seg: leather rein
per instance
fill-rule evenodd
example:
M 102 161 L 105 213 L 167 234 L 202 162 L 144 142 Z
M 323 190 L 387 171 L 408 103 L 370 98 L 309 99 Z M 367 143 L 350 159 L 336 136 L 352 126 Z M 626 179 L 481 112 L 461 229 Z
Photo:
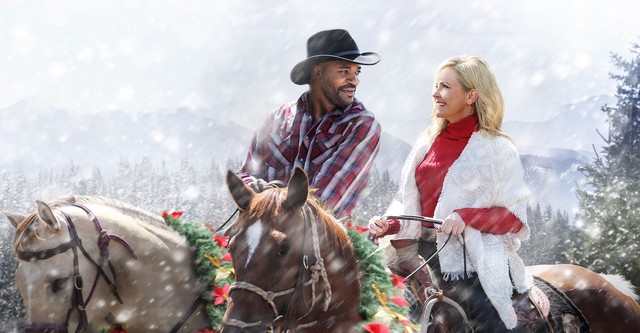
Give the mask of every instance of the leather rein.
M 419 332 L 429 332 L 432 325 L 431 316 L 434 307 L 436 303 L 442 302 L 451 306 L 461 315 L 463 323 L 472 333 L 473 329 L 469 321 L 465 310 L 456 302 L 448 297 L 446 297 L 436 281 L 433 282 L 437 289 L 429 291 L 431 294 L 425 302 L 423 310 L 421 314 L 421 322 L 425 323 Z M 390 215 L 385 217 L 388 219 L 395 219 L 422 222 L 426 222 L 434 224 L 442 225 L 444 221 L 439 219 L 414 215 Z M 450 233 L 441 247 L 436 249 L 434 253 L 412 272 L 405 277 L 408 279 L 428 264 L 438 255 L 451 239 L 451 235 Z M 464 262 L 464 280 L 466 281 L 467 274 L 466 255 L 466 243 L 464 240 L 464 235 L 462 235 L 463 252 Z

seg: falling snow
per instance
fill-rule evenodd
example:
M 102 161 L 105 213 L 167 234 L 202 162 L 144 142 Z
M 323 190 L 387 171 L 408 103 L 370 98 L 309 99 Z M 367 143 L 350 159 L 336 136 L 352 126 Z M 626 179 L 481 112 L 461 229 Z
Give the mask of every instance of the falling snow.
M 186 5 L 165 1 L 150 3 L 119 0 L 87 3 L 80 1 L 3 2 L 0 6 L 0 45 L 4 45 L 0 67 L 0 174 L 0 204 L 4 212 L 33 213 L 36 199 L 47 200 L 70 194 L 97 194 L 113 197 L 155 212 L 172 209 L 185 211 L 192 219 L 220 223 L 234 210 L 223 182 L 225 170 L 239 167 L 253 131 L 264 120 L 268 112 L 297 97 L 305 89 L 289 82 L 290 67 L 305 57 L 305 39 L 318 30 L 340 27 L 350 30 L 362 51 L 376 51 L 383 57 L 379 65 L 364 68 L 357 96 L 374 112 L 386 134 L 372 180 L 356 212 L 364 219 L 383 212 L 396 187 L 402 162 L 415 138 L 430 123 L 432 71 L 447 57 L 460 54 L 479 55 L 492 64 L 507 104 L 504 128 L 514 139 L 522 156 L 528 183 L 532 190 L 530 218 L 538 222 L 544 242 L 531 241 L 527 260 L 569 260 L 565 250 L 577 244 L 567 230 L 581 230 L 591 238 L 633 232 L 633 228 L 603 229 L 575 216 L 579 209 L 575 188 L 589 189 L 577 167 L 589 162 L 601 147 L 609 127 L 603 105 L 615 106 L 615 82 L 609 78 L 612 52 L 627 57 L 630 44 L 638 41 L 640 2 L 613 0 L 602 6 L 594 0 L 562 3 L 542 0 L 526 9 L 509 0 L 435 2 L 426 0 L 403 5 L 386 1 L 244 1 L 226 2 L 195 0 Z M 18 264 L 10 248 L 14 230 L 7 222 L 0 224 L 0 331 L 17 331 L 16 323 L 25 313 L 12 277 Z M 624 244 L 623 258 L 634 257 L 639 244 Z M 623 198 L 629 193 L 619 193 L 614 186 L 608 195 Z

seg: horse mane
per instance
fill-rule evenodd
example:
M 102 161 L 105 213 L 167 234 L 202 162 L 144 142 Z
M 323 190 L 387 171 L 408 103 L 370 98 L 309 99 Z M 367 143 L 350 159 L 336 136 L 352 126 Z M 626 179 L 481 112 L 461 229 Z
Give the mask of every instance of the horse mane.
M 31 213 L 33 214 L 28 215 L 17 225 L 13 245 L 14 251 L 18 251 L 18 247 L 21 243 L 21 240 L 29 234 L 30 227 L 37 221 L 38 221 L 38 217 L 36 213 Z M 31 232 L 35 234 L 35 231 L 31 231 Z
M 322 225 L 327 238 L 331 243 L 329 247 L 342 250 L 344 256 L 355 259 L 355 254 L 352 247 L 346 246 L 350 241 L 348 236 L 342 225 L 334 216 L 322 201 L 318 198 L 312 195 L 314 190 L 310 190 L 306 203 L 316 216 L 316 220 Z M 272 188 L 256 194 L 252 200 L 247 211 L 248 215 L 248 219 L 243 223 L 248 223 L 248 221 L 253 221 L 263 216 L 273 216 L 272 221 L 280 221 L 276 218 L 286 211 L 285 202 L 287 194 L 287 188 Z
M 128 204 L 118 200 L 101 196 L 72 195 L 52 200 L 50 204 L 57 207 L 69 205 L 73 205 L 75 202 L 83 205 L 97 205 L 104 206 L 120 210 L 123 214 L 164 229 L 171 229 L 162 219 L 158 214 L 154 214 L 138 207 Z
M 50 206 L 59 208 L 77 203 L 85 205 L 100 205 L 120 210 L 124 215 L 138 219 L 156 227 L 164 229 L 171 229 L 168 225 L 164 223 L 160 216 L 151 213 L 147 211 L 129 204 L 117 200 L 99 196 L 91 196 L 71 195 L 51 200 L 49 203 Z M 33 213 L 26 216 L 23 221 L 19 223 L 16 229 L 13 246 L 15 250 L 23 239 L 33 233 L 36 238 L 35 231 L 29 232 L 34 224 L 39 221 L 37 213 Z

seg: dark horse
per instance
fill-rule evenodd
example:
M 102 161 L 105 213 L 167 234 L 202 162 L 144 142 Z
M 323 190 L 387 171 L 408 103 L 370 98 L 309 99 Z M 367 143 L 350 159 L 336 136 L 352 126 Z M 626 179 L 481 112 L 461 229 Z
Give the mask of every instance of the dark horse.
M 545 284 L 551 285 L 554 291 L 560 291 L 561 298 L 566 297 L 584 317 L 588 323 L 581 323 L 578 318 L 565 314 L 559 315 L 537 328 L 534 332 L 553 332 L 549 327 L 562 327 L 554 332 L 579 333 L 583 332 L 600 333 L 613 333 L 640 332 L 640 307 L 633 286 L 626 280 L 622 276 L 599 274 L 580 266 L 568 264 L 548 265 L 528 266 L 527 271 L 535 277 L 540 278 L 542 282 L 536 285 Z M 468 327 L 464 325 L 462 317 L 458 315 L 460 311 L 451 306 L 441 303 L 434 307 L 430 317 L 424 311 L 421 315 L 422 332 L 469 332 Z M 436 246 L 433 238 L 427 237 L 420 241 L 421 255 L 428 259 L 436 252 Z M 446 283 L 442 279 L 436 256 L 433 261 L 429 261 L 429 268 L 436 283 L 442 285 Z M 426 235 L 431 232 L 425 229 Z
M 230 237 L 229 245 L 236 276 L 230 292 L 222 329 L 222 333 L 239 332 L 289 331 L 294 332 L 352 332 L 355 323 L 362 320 L 359 310 L 359 272 L 352 245 L 344 228 L 309 192 L 307 175 L 297 167 L 287 188 L 272 188 L 256 194 L 231 172 L 227 174 L 228 187 L 240 211 L 239 219 L 226 232 Z

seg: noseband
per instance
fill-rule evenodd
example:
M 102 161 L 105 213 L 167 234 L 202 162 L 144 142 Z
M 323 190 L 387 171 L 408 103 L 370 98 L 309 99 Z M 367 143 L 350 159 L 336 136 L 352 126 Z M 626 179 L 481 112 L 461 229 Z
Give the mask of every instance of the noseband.
M 62 213 L 66 221 L 70 236 L 70 240 L 54 248 L 40 251 L 16 251 L 17 258 L 24 261 L 45 260 L 72 249 L 73 255 L 73 282 L 74 286 L 72 300 L 66 319 L 64 324 L 33 324 L 25 326 L 25 333 L 36 333 L 40 332 L 51 333 L 56 333 L 67 332 L 70 317 L 73 311 L 77 309 L 79 316 L 79 322 L 75 332 L 85 332 L 88 327 L 88 321 L 86 313 L 86 308 L 90 301 L 96 288 L 97 283 L 100 277 L 103 277 L 109 288 L 120 304 L 124 303 L 123 302 L 117 290 L 114 271 L 109 258 L 109 254 L 108 245 L 111 240 L 115 240 L 124 246 L 129 252 L 133 258 L 137 258 L 131 246 L 120 236 L 108 233 L 102 226 L 95 215 L 86 207 L 75 202 L 72 206 L 82 209 L 93 222 L 98 232 L 98 238 L 97 243 L 100 250 L 100 259 L 97 263 L 88 253 L 84 247 L 73 222 L 69 216 L 63 212 Z M 86 259 L 96 268 L 97 272 L 92 288 L 86 300 L 84 300 L 82 291 L 83 285 L 83 279 L 79 272 L 79 264 L 78 247 Z M 102 267 L 106 259 L 109 265 L 113 278 L 113 282 Z
M 242 281 L 236 281 L 231 285 L 229 293 L 237 289 L 249 291 L 256 294 L 269 304 L 274 313 L 274 319 L 269 323 L 263 323 L 263 321 L 251 322 L 245 322 L 235 319 L 228 319 L 224 321 L 224 325 L 238 327 L 243 329 L 267 325 L 273 330 L 274 323 L 284 318 L 289 309 L 292 299 L 289 300 L 284 314 L 280 314 L 274 300 L 277 297 L 293 294 L 299 286 L 299 281 L 302 281 L 302 274 L 304 269 L 309 269 L 311 273 L 310 279 L 302 285 L 302 289 L 311 286 L 312 298 L 311 306 L 306 314 L 297 319 L 298 321 L 308 315 L 312 310 L 316 304 L 316 285 L 321 278 L 325 284 L 324 291 L 325 298 L 322 307 L 322 311 L 327 311 L 332 296 L 331 287 L 328 280 L 327 274 L 321 254 L 319 244 L 318 227 L 317 222 L 308 205 L 306 203 L 302 209 L 304 220 L 304 225 L 306 229 L 307 223 L 311 224 L 311 230 L 313 245 L 313 250 L 316 260 L 315 264 L 309 266 L 307 254 L 302 256 L 302 263 L 298 272 L 300 279 L 296 279 L 295 285 L 289 289 L 277 292 L 267 291 L 253 284 Z M 308 328 L 316 325 L 318 320 L 307 323 L 298 325 L 296 329 Z M 306 230 L 303 237 L 303 251 L 306 237 Z

